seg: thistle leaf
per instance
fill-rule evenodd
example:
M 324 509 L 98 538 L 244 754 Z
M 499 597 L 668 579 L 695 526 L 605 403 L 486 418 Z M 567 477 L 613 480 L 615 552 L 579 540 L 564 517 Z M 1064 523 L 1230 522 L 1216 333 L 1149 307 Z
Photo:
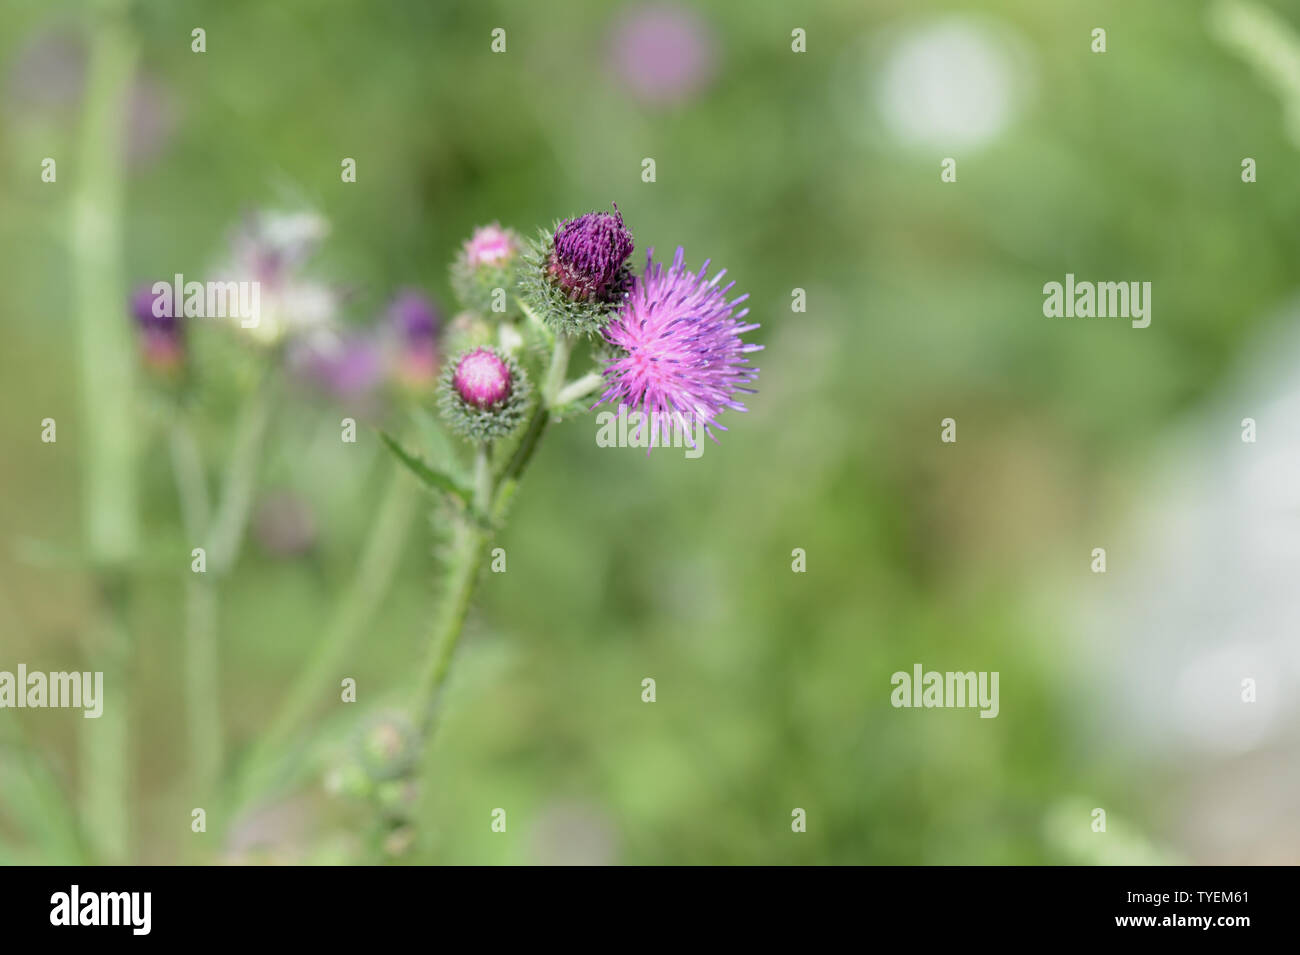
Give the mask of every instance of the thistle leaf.
M 379 435 L 385 445 L 401 463 L 405 465 L 425 486 L 436 489 L 455 496 L 468 506 L 472 504 L 472 492 L 443 471 L 432 468 L 421 459 L 405 450 L 399 443 L 385 432 L 380 431 Z

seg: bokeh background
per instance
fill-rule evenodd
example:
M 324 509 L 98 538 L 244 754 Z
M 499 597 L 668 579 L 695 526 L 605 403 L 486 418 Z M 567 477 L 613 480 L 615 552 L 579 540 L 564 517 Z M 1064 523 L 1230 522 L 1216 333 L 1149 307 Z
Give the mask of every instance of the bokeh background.
M 819 0 L 815 3 L 399 2 L 8 2 L 0 13 L 0 461 L 0 669 L 112 669 L 104 720 L 66 710 L 0 711 L 0 859 L 7 862 L 872 863 L 1300 862 L 1298 678 L 1300 399 L 1295 390 L 1300 129 L 1300 6 L 1280 3 Z M 228 256 L 233 229 L 257 210 L 311 211 L 331 227 L 308 269 L 339 295 L 333 321 L 346 337 L 378 327 L 393 294 L 413 287 L 456 315 L 447 266 L 474 226 L 496 220 L 525 232 L 617 201 L 639 247 L 725 266 L 762 324 L 759 393 L 701 458 L 596 447 L 593 418 L 568 419 L 548 433 L 501 538 L 509 568 L 482 584 L 433 746 L 396 794 L 354 774 L 363 734 L 406 701 L 428 646 L 444 514 L 398 470 L 372 425 L 420 438 L 433 400 L 398 392 L 379 373 L 339 388 L 211 326 L 188 340 L 202 383 L 186 401 L 203 476 L 216 488 L 238 452 L 240 408 L 262 374 L 277 380 L 249 490 L 249 529 L 236 563 L 197 598 L 168 435 L 177 395 L 134 361 L 129 290 L 179 272 L 201 280 Z M 234 799 L 226 789 L 348 607 L 364 609 L 353 640 L 258 784 Z M 1042 286 L 1067 274 L 1153 283 L 1152 324 L 1043 318 Z M 930 669 L 1000 671 L 1000 714 L 891 708 L 889 676 L 918 662 Z M 97 453 L 132 480 L 138 531 L 122 552 L 86 544 Z M 196 686 L 218 694 L 221 788 L 195 788 L 194 753 L 213 737 L 186 723 Z M 187 621 L 195 600 L 213 600 L 218 667 L 187 672 Z M 383 822 L 382 799 L 403 801 L 401 828 Z M 341 417 L 361 420 L 356 445 L 338 441 Z M 368 562 L 381 514 L 396 514 L 379 550 Z M 358 703 L 339 702 L 341 678 L 357 680 Z M 119 98 L 106 82 L 120 62 L 129 70 Z M 957 444 L 939 442 L 942 418 L 957 419 Z M 1091 573 L 1092 548 L 1108 549 L 1108 573 Z M 191 832 L 192 808 L 208 807 L 208 832 Z M 1241 703 L 1242 678 L 1258 681 L 1258 703 Z M 340 182 L 341 158 L 357 159 L 357 182 Z M 39 441 L 43 418 L 57 419 L 57 444 Z M 57 183 L 41 182 L 42 158 L 57 158 Z M 939 181 L 943 158 L 957 159 L 957 182 Z M 1242 418 L 1257 419 L 1258 442 L 1241 441 Z M 1091 52 L 1093 28 L 1107 29 L 1107 53 Z M 494 808 L 508 810 L 507 833 L 490 830 Z M 507 52 L 490 51 L 492 29 L 506 29 Z M 792 549 L 806 549 L 807 573 L 792 573 Z M 644 678 L 657 680 L 657 703 L 641 702 Z M 791 832 L 792 809 L 807 811 L 807 832 Z M 191 52 L 193 28 L 206 29 L 206 53 Z

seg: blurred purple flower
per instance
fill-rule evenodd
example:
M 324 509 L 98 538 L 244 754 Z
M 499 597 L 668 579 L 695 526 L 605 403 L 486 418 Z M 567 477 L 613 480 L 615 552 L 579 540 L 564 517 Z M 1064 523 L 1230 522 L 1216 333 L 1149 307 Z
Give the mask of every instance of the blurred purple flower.
M 173 371 L 183 364 L 185 355 L 183 330 L 180 318 L 171 314 L 156 314 L 154 308 L 156 297 L 151 286 L 140 286 L 132 295 L 130 309 L 140 334 L 141 354 L 146 365 L 153 369 L 161 371 Z
M 75 35 L 56 32 L 48 32 L 33 36 L 18 48 L 6 76 L 6 100 L 17 110 L 34 113 L 74 107 L 80 100 L 85 82 L 86 52 L 84 43 Z
M 162 154 L 170 142 L 175 125 L 175 110 L 172 99 L 165 88 L 149 77 L 139 76 L 134 83 L 128 104 L 126 138 L 126 158 L 129 165 L 136 168 L 150 164 Z
M 304 379 L 336 398 L 349 399 L 367 395 L 377 387 L 384 377 L 384 366 L 382 350 L 370 337 L 354 334 L 339 336 L 332 334 L 319 334 L 295 343 L 291 350 L 290 366 Z
M 31 37 L 19 48 L 5 77 L 6 101 L 18 115 L 42 119 L 74 109 L 83 101 L 88 55 L 85 43 L 78 35 L 46 31 Z M 162 153 L 170 142 L 175 125 L 175 110 L 172 99 L 159 81 L 139 74 L 132 82 L 125 114 L 125 156 L 129 166 L 136 168 L 149 164 Z
M 432 302 L 417 290 L 403 290 L 388 309 L 389 324 L 397 340 L 395 368 L 395 376 L 404 385 L 415 388 L 433 384 L 438 372 L 438 358 L 437 337 L 442 323 L 440 314 Z
M 652 250 L 648 250 L 645 274 L 637 277 L 618 314 L 604 330 L 604 338 L 627 354 L 611 362 L 603 372 L 610 383 L 598 404 L 608 401 L 641 408 L 648 415 L 656 413 L 661 436 L 666 440 L 678 414 L 685 417 L 683 423 L 699 425 L 716 442 L 713 429 L 728 430 L 715 421 L 724 409 L 747 410 L 735 397 L 737 393 L 755 393 L 750 386 L 759 370 L 750 366 L 747 355 L 763 346 L 744 343 L 739 336 L 760 326 L 741 322 L 750 309 L 733 310 L 748 297 L 747 293 L 727 302 L 726 294 L 736 283 L 717 288 L 725 269 L 706 282 L 707 259 L 697 274 L 684 271 L 684 250 L 679 246 L 669 270 L 652 262 Z
M 679 5 L 664 3 L 645 3 L 627 10 L 613 23 L 609 44 L 609 60 L 611 68 L 636 98 L 653 105 L 665 105 L 684 101 L 702 89 L 712 80 L 717 68 L 716 42 L 712 31 L 695 12 Z

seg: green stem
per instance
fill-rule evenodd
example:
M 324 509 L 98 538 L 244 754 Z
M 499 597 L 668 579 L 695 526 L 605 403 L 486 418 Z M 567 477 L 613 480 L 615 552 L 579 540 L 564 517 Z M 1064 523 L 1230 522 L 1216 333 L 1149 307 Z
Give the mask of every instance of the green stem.
M 269 377 L 262 381 L 244 403 L 237 420 L 231 454 L 223 478 L 221 499 L 207 538 L 207 552 L 209 571 L 221 577 L 233 568 L 240 551 L 251 505 L 261 452 L 273 405 L 273 386 Z
M 558 397 L 564 385 L 567 368 L 574 341 L 572 336 L 562 333 L 556 335 L 551 359 L 543 389 L 543 402 L 548 409 L 554 409 L 558 403 Z
M 283 747 L 303 729 L 312 712 L 338 685 L 341 665 L 355 649 L 391 585 L 420 498 L 419 488 L 405 472 L 393 473 L 352 578 L 336 606 L 325 633 L 304 670 L 298 675 L 266 732 L 247 757 L 235 785 L 236 807 L 263 788 Z
M 457 538 L 448 564 L 446 589 L 433 628 L 431 650 L 416 696 L 416 717 L 424 739 L 430 736 L 453 658 L 462 633 L 492 532 L 468 519 L 457 522 Z M 491 515 L 491 527 L 498 528 L 525 469 L 531 460 L 549 420 L 549 409 L 565 380 L 573 339 L 566 335 L 557 335 L 540 402 L 515 453 L 504 469 L 498 483 L 493 487 L 488 447 L 480 447 L 475 460 L 475 509 Z
M 132 663 L 133 647 L 126 619 L 126 583 L 124 577 L 105 577 L 101 575 L 100 590 L 101 614 L 94 625 L 95 669 L 103 673 L 103 700 L 101 717 L 83 721 L 79 738 L 80 761 L 83 784 L 81 796 L 81 813 L 87 840 L 99 864 L 126 864 L 131 858 L 130 773 L 133 757 L 129 733 L 130 688 L 133 681 Z
M 563 406 L 583 398 L 595 392 L 605 381 L 604 375 L 598 372 L 592 372 L 569 383 L 560 390 L 555 401 L 556 406 Z
M 431 733 L 452 660 L 461 635 L 491 534 L 470 521 L 460 521 L 456 530 L 457 539 L 447 571 L 447 584 L 433 630 L 432 652 L 426 664 L 417 695 L 416 717 L 422 735 L 427 738 Z
M 103 0 L 96 9 L 79 147 L 72 165 L 77 180 L 72 197 L 71 274 L 79 344 L 81 419 L 78 424 L 87 551 L 95 570 L 100 607 L 89 652 L 95 656 L 94 669 L 104 672 L 104 708 L 101 718 L 80 721 L 81 801 L 85 831 L 99 862 L 126 863 L 130 854 L 130 771 L 129 720 L 132 643 L 126 620 L 126 566 L 134 557 L 140 530 L 136 478 L 137 440 L 134 408 L 135 345 L 129 323 L 115 317 L 114 305 L 126 299 L 122 278 L 123 124 L 137 52 L 118 0 Z
M 223 741 L 219 683 L 218 625 L 217 621 L 218 605 L 215 582 L 206 575 L 187 572 L 185 591 L 185 657 L 186 717 L 190 766 L 190 796 L 195 805 L 213 810 L 213 802 L 221 768 Z M 171 458 L 187 541 L 201 544 L 210 521 L 210 507 L 200 451 L 188 423 L 178 415 L 172 422 L 170 441 Z

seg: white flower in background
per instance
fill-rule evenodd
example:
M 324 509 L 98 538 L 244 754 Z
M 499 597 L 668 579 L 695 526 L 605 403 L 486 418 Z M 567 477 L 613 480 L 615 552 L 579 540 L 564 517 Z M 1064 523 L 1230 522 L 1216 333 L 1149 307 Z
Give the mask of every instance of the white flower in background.
M 338 310 L 338 294 L 330 286 L 302 275 L 302 269 L 329 232 L 328 220 L 312 212 L 259 212 L 250 216 L 234 236 L 230 263 L 223 271 L 225 280 L 258 282 L 260 313 L 255 322 L 241 322 L 241 330 L 260 342 L 271 344 L 285 337 L 330 327 L 335 320 Z
M 1010 29 L 999 24 L 953 16 L 880 36 L 864 60 L 867 72 L 858 78 L 858 91 L 865 82 L 887 136 L 903 145 L 954 151 L 988 143 L 1002 133 L 1023 107 L 1031 86 L 1023 44 Z

